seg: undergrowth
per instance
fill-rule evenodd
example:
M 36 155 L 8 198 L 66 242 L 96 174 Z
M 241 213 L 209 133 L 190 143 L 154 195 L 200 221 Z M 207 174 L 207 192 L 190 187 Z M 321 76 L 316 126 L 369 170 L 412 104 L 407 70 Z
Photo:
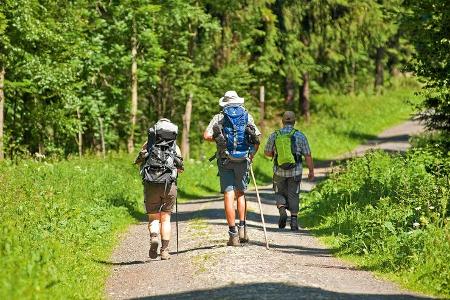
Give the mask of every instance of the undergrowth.
M 91 158 L 76 159 L 54 163 L 45 163 L 26 161 L 16 165 L 5 163 L 0 164 L 0 299 L 46 298 L 51 299 L 73 299 L 102 298 L 105 279 L 109 272 L 107 261 L 120 231 L 142 215 L 142 187 L 135 168 L 131 165 L 129 156 L 111 155 L 105 159 Z
M 449 177 L 450 164 L 448 153 L 422 148 L 409 152 L 405 157 L 399 156 L 392 157 L 382 152 L 374 152 L 349 162 L 340 170 L 305 197 L 301 215 L 302 225 L 312 229 L 315 234 L 325 237 L 325 241 L 339 254 L 349 258 L 367 269 L 380 272 L 412 289 L 450 298 L 450 234 Z

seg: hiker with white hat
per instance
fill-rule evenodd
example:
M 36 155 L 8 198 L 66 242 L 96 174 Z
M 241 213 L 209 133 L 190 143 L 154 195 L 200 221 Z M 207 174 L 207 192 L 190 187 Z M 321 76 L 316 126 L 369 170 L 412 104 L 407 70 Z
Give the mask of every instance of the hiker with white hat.
M 266 156 L 274 158 L 273 177 L 273 186 L 278 210 L 280 215 L 278 225 L 280 229 L 285 228 L 287 219 L 286 209 L 291 212 L 290 229 L 295 232 L 299 230 L 297 219 L 299 208 L 300 184 L 302 176 L 302 156 L 305 157 L 306 164 L 309 170 L 308 179 L 313 181 L 314 177 L 314 167 L 310 149 L 306 136 L 301 132 L 293 127 L 296 119 L 293 111 L 286 111 L 282 117 L 283 128 L 275 131 L 269 137 L 264 151 Z
M 222 111 L 214 116 L 203 134 L 206 141 L 215 141 L 217 145 L 217 151 L 213 159 L 216 158 L 219 172 L 221 192 L 224 194 L 224 204 L 226 217 L 229 228 L 229 235 L 228 246 L 238 246 L 242 243 L 248 242 L 248 237 L 246 227 L 246 205 L 244 193 L 246 191 L 249 180 L 249 167 L 252 160 L 258 149 L 260 132 L 256 126 L 252 117 L 244 107 L 244 98 L 238 96 L 235 91 L 227 91 L 224 96 L 219 99 L 219 105 Z M 234 201 L 235 197 L 237 200 L 237 208 L 239 220 L 238 232 L 236 228 Z

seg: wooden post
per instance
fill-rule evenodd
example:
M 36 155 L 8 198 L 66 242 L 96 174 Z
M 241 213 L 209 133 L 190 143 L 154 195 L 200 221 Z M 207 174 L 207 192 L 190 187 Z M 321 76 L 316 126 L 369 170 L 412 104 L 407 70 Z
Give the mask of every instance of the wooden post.
M 183 121 L 182 143 L 181 148 L 182 153 L 184 161 L 189 159 L 190 147 L 190 143 L 189 138 L 190 128 L 192 109 L 192 102 L 193 94 L 191 93 L 190 92 L 188 100 L 185 107 L 185 112 L 182 117 Z
M 102 153 L 103 158 L 105 158 L 106 151 L 105 148 L 104 131 L 103 130 L 103 122 L 102 118 L 99 117 L 98 120 L 99 120 L 100 130 L 101 143 Z
M 4 81 L 5 71 L 3 67 L 0 70 L 0 160 L 4 160 L 4 146 L 3 141 L 4 133 L 3 135 L 4 119 L 4 100 L 5 102 L 4 95 Z
M 260 92 L 259 96 L 260 100 L 260 117 L 259 124 L 261 128 L 262 131 L 264 131 L 265 121 L 264 123 L 265 117 L 265 89 L 264 85 L 261 85 L 260 88 Z
M 79 107 L 77 107 L 77 117 L 79 121 L 78 136 L 78 147 L 80 159 L 82 156 L 82 133 L 81 116 Z
M 137 35 L 136 22 L 133 16 L 132 25 L 131 50 L 131 57 L 132 61 L 131 70 L 131 114 L 130 118 L 131 128 L 130 133 L 127 144 L 128 152 L 130 153 L 134 151 L 134 134 L 136 122 L 137 109 L 138 101 L 138 89 L 137 66 Z

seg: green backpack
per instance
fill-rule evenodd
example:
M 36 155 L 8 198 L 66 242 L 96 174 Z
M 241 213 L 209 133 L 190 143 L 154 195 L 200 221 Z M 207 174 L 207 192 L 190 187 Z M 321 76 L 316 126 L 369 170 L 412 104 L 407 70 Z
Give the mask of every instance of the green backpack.
M 296 129 L 292 129 L 289 133 L 283 133 L 279 130 L 276 131 L 275 143 L 276 153 L 276 158 L 275 163 L 280 167 L 285 170 L 294 168 L 296 164 L 296 159 L 292 152 L 292 138 L 296 131 Z

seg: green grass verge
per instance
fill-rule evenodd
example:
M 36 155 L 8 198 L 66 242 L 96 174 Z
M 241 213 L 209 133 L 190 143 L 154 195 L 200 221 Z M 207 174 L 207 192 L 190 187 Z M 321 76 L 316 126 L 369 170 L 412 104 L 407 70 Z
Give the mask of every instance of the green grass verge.
M 401 87 L 388 91 L 381 95 L 377 96 L 373 95 L 369 96 L 363 95 L 353 96 L 339 95 L 341 96 L 325 95 L 321 95 L 316 97 L 312 100 L 313 110 L 310 124 L 304 124 L 300 123 L 297 128 L 304 132 L 309 140 L 314 158 L 321 160 L 326 160 L 334 158 L 339 155 L 352 150 L 365 141 L 374 138 L 383 130 L 407 120 L 413 112 L 413 108 L 407 101 L 415 102 L 417 99 L 413 92 L 418 89 Z
M 365 269 L 374 271 L 398 282 L 410 289 L 443 297 L 450 297 L 450 218 L 448 172 L 450 168 L 448 155 L 434 153 L 427 150 L 417 150 L 404 157 L 399 156 L 393 157 L 380 152 L 371 153 L 362 158 L 350 161 L 344 169 L 319 185 L 314 191 L 304 196 L 300 218 L 303 226 L 312 230 L 314 234 L 323 237 L 324 241 L 338 254 L 354 262 Z
M 27 161 L 18 165 L 0 164 L 0 299 L 42 298 L 47 299 L 88 299 L 104 297 L 104 283 L 108 274 L 109 266 L 105 263 L 117 241 L 118 233 L 142 214 L 142 191 L 141 182 L 135 167 L 131 166 L 132 157 L 120 155 L 110 155 L 106 159 L 92 158 L 76 159 L 54 163 L 42 163 Z

